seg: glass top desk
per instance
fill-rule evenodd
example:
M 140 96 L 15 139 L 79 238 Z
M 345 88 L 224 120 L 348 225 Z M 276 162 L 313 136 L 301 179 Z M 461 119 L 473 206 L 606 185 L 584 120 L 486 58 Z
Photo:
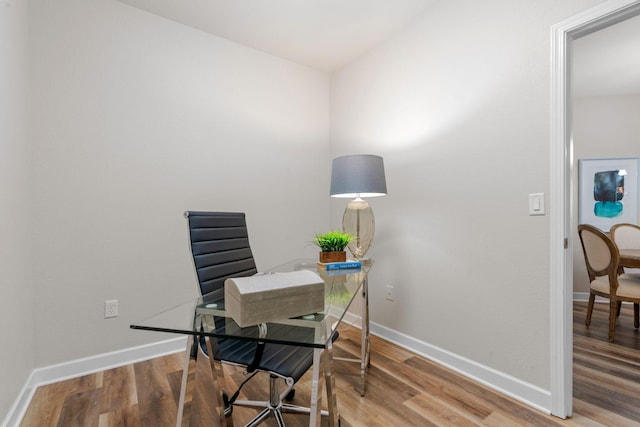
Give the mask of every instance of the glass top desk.
M 332 371 L 333 360 L 342 360 L 360 363 L 360 378 L 359 391 L 364 397 L 366 382 L 366 374 L 370 359 L 368 292 L 368 273 L 372 263 L 365 265 L 359 270 L 354 269 L 333 271 L 318 270 L 316 261 L 298 259 L 268 270 L 262 274 L 293 271 L 305 269 L 317 272 L 325 282 L 325 308 L 323 312 L 249 327 L 241 328 L 224 311 L 224 290 L 211 293 L 163 311 L 149 318 L 131 325 L 131 329 L 136 329 L 189 335 L 187 344 L 176 426 L 181 427 L 190 417 L 185 415 L 185 400 L 193 393 L 194 364 L 190 363 L 191 350 L 195 336 L 205 336 L 210 343 L 218 338 L 229 338 L 276 343 L 314 348 L 312 375 L 310 411 L 310 426 L 319 426 L 321 417 L 321 390 L 320 373 L 324 371 L 330 425 L 338 425 L 338 414 L 336 405 L 335 384 Z M 361 298 L 361 353 L 358 359 L 334 358 L 332 354 L 332 334 L 339 326 L 352 303 Z M 225 420 L 222 394 L 224 379 L 221 368 L 210 358 L 210 368 L 213 374 L 217 411 L 221 425 L 234 425 L 231 417 Z M 268 326 L 272 324 L 287 324 L 310 330 L 314 333 L 290 334 L 281 334 L 282 328 Z M 224 327 L 217 327 L 213 317 L 224 318 Z

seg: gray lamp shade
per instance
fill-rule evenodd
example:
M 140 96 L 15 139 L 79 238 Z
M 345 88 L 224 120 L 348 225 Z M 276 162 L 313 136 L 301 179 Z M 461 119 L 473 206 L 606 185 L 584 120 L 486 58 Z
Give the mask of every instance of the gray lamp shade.
M 387 194 L 386 183 L 383 161 L 382 157 L 374 155 L 363 154 L 338 157 L 333 159 L 330 192 L 331 197 L 353 198 L 358 197 L 368 198 L 371 197 L 383 196 Z

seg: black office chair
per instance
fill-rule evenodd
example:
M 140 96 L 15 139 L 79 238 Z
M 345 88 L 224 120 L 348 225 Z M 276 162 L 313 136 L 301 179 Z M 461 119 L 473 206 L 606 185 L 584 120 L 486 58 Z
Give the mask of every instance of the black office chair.
M 230 417 L 233 405 L 265 408 L 246 426 L 255 426 L 274 414 L 279 426 L 284 426 L 282 411 L 310 413 L 310 409 L 285 403 L 282 400 L 292 400 L 295 392 L 294 385 L 313 364 L 313 348 L 229 339 L 218 339 L 218 351 L 214 356 L 215 360 L 246 367 L 245 373 L 251 374 L 231 397 L 224 393 L 225 414 Z M 188 222 L 192 254 L 201 294 L 207 299 L 207 303 L 222 302 L 224 295 L 224 280 L 230 277 L 250 276 L 258 272 L 249 243 L 248 234 L 244 213 L 212 212 L 198 212 L 188 211 L 184 214 Z M 267 372 L 270 376 L 270 392 L 269 401 L 263 402 L 237 400 L 241 387 L 259 371 Z M 270 331 L 274 327 L 292 329 L 286 333 L 295 334 L 305 333 L 304 329 L 283 325 L 269 325 Z M 207 350 L 203 337 L 198 342 L 199 351 L 207 355 Z M 223 327 L 225 319 L 215 318 L 217 327 Z M 286 387 L 280 392 L 280 380 L 284 380 Z M 192 356 L 197 357 L 198 349 L 193 349 Z

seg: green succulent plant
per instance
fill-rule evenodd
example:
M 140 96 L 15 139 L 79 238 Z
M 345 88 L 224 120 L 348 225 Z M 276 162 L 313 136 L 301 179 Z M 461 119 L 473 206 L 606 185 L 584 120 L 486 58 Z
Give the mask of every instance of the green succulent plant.
M 348 233 L 344 233 L 336 230 L 321 234 L 316 234 L 312 242 L 319 247 L 322 252 L 327 252 L 344 251 L 350 241 L 352 241 L 354 237 Z

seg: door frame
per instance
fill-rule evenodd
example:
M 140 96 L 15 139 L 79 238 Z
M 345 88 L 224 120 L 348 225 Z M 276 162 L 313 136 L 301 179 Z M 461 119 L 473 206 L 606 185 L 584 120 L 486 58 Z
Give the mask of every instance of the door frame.
M 551 414 L 565 419 L 572 414 L 573 384 L 573 243 L 576 226 L 573 219 L 573 170 L 574 166 L 573 151 L 571 77 L 571 52 L 573 40 L 640 14 L 640 0 L 610 0 L 552 26 L 551 91 L 551 177 L 550 200 L 553 207 L 550 211 L 551 228 L 550 232 L 551 314 L 550 330 L 551 378 L 550 388 L 551 398 Z

